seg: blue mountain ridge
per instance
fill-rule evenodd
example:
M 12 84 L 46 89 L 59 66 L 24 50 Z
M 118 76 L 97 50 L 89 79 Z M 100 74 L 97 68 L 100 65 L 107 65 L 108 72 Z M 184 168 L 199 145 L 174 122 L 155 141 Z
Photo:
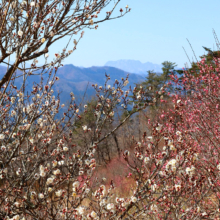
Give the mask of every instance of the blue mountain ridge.
M 112 85 L 115 79 L 119 80 L 122 78 L 126 78 L 127 74 L 129 74 L 129 83 L 127 87 L 131 85 L 131 86 L 135 86 L 135 84 L 144 81 L 145 77 L 141 76 L 141 75 L 129 73 L 125 71 L 121 70 L 117 68 L 104 66 L 105 67 L 97 67 L 95 66 L 87 68 L 78 67 L 71 64 L 69 64 L 59 68 L 56 75 L 60 78 L 55 84 L 53 90 L 57 92 L 61 92 L 60 98 L 63 104 L 64 103 L 69 100 L 70 96 L 70 92 L 73 92 L 78 99 L 82 98 L 86 90 L 86 96 L 88 99 L 95 94 L 95 90 L 92 88 L 92 84 L 96 84 L 104 86 L 106 78 L 104 74 L 110 75 L 111 79 L 108 84 Z M 40 76 L 29 76 L 27 82 L 27 90 L 30 91 L 34 82 L 39 83 L 40 81 Z M 0 66 L 0 77 L 3 76 L 7 69 L 5 66 Z M 18 78 L 16 82 L 18 89 L 22 82 L 22 78 Z M 46 81 L 47 76 L 43 76 Z

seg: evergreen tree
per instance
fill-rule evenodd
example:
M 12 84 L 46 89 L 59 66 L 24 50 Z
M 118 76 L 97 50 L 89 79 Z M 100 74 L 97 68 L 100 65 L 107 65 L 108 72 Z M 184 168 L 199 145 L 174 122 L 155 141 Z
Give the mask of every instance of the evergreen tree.
M 165 82 L 167 82 L 169 79 L 170 74 L 172 74 L 175 70 L 175 66 L 176 68 L 177 64 L 169 61 L 165 61 L 162 63 L 163 67 L 162 68 L 163 72 L 162 77 Z
M 200 56 L 201 59 L 205 58 L 205 63 L 208 65 L 212 65 L 214 68 L 215 66 L 214 58 L 220 58 L 220 52 L 219 50 L 213 51 L 210 49 L 206 47 L 203 47 L 207 53 L 207 54 Z M 196 76 L 200 75 L 200 70 L 197 64 L 198 63 L 192 62 L 191 67 L 189 70 L 189 74 L 190 72 L 191 74 Z
M 147 76 L 145 81 L 141 84 L 146 88 L 149 89 L 149 90 L 152 96 L 155 92 L 158 92 L 169 80 L 170 75 L 173 74 L 182 74 L 182 71 L 176 71 L 175 68 L 177 65 L 178 64 L 169 61 L 165 61 L 162 63 L 163 67 L 162 66 L 163 73 L 161 74 L 157 73 L 152 70 L 153 71 L 148 71 L 148 76 Z M 172 88 L 169 88 L 169 90 L 172 90 Z

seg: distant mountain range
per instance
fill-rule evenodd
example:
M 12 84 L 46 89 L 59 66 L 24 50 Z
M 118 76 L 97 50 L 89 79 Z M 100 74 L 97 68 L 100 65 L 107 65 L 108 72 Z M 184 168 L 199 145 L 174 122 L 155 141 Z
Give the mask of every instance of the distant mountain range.
M 116 61 L 108 61 L 105 65 L 105 66 L 114 67 L 125 71 L 139 74 L 143 75 L 147 75 L 147 71 L 152 70 L 153 70 L 158 73 L 162 73 L 162 65 L 158 64 L 154 64 L 150 62 L 143 63 L 137 60 L 120 60 Z
M 60 98 L 64 102 L 68 100 L 70 96 L 70 91 L 80 98 L 84 95 L 86 89 L 86 97 L 90 98 L 91 96 L 95 94 L 95 90 L 92 88 L 92 84 L 104 85 L 106 79 L 105 77 L 105 73 L 111 76 L 111 80 L 107 83 L 112 85 L 115 79 L 121 80 L 119 79 L 124 78 L 129 74 L 129 86 L 133 86 L 137 83 L 144 81 L 148 70 L 153 70 L 158 73 L 162 73 L 162 65 L 154 64 L 150 62 L 142 63 L 140 61 L 132 60 L 120 60 L 116 61 L 110 61 L 106 63 L 104 67 L 95 67 L 95 66 L 87 68 L 82 67 L 78 67 L 71 64 L 65 65 L 58 69 L 57 75 L 60 79 L 54 86 L 54 91 L 58 91 L 61 92 Z M 28 84 L 27 89 L 31 89 L 33 82 L 40 82 L 40 76 L 32 76 L 28 78 L 27 84 Z M 0 79 L 6 71 L 6 66 L 2 65 L 0 68 Z M 22 81 L 22 77 L 17 80 L 17 86 L 21 85 Z M 43 77 L 46 78 L 46 76 Z
M 87 68 L 77 67 L 73 65 L 69 64 L 70 65 L 65 65 L 61 68 L 58 69 L 57 76 L 61 79 L 55 85 L 55 89 L 61 91 L 63 91 L 61 96 L 66 96 L 68 93 L 68 98 L 71 91 L 77 95 L 82 96 L 87 88 L 87 93 L 86 91 L 87 96 L 92 96 L 95 92 L 93 88 L 92 89 L 92 84 L 96 84 L 104 86 L 105 80 L 106 80 L 105 73 L 110 76 L 111 80 L 107 83 L 111 85 L 112 85 L 115 80 L 116 79 L 120 80 L 122 78 L 126 78 L 127 74 L 129 74 L 129 85 L 133 86 L 136 84 L 134 83 L 139 83 L 145 79 L 144 77 L 136 74 L 129 73 L 125 71 L 112 67 L 91 67 Z
M 116 78 L 117 79 L 120 80 L 122 77 L 125 78 L 129 72 L 121 70 L 117 68 L 105 66 L 103 67 L 93 67 L 87 68 L 77 67 L 71 64 L 58 68 L 57 76 L 61 79 L 54 84 L 54 91 L 58 91 L 61 92 L 60 98 L 63 103 L 69 100 L 70 96 L 70 91 L 80 98 L 82 98 L 87 88 L 86 95 L 87 99 L 88 98 L 95 94 L 95 90 L 92 88 L 92 84 L 96 84 L 104 86 L 105 80 L 106 80 L 105 73 L 111 76 L 111 80 L 107 83 L 112 85 Z M 133 86 L 137 83 L 139 83 L 145 79 L 143 76 L 136 74 L 129 73 L 129 82 L 130 82 L 128 86 Z M 40 76 L 29 76 L 27 83 L 27 88 L 28 90 L 32 88 L 33 82 L 40 82 Z M 6 66 L 0 66 L 0 79 L 6 71 Z M 18 78 L 17 83 L 18 89 L 22 82 L 22 78 Z

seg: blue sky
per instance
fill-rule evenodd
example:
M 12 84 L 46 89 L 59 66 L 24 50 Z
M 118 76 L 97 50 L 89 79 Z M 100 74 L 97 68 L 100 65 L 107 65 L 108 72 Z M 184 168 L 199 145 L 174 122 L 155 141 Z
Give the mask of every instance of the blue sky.
M 188 60 L 182 47 L 184 46 L 190 58 L 192 58 L 193 54 L 186 39 L 188 38 L 197 56 L 205 54 L 202 45 L 213 49 L 215 41 L 212 32 L 213 27 L 220 39 L 220 17 L 219 12 L 220 4 L 220 0 L 184 0 L 186 1 L 174 0 L 121 0 L 117 12 L 119 11 L 120 7 L 124 8 L 127 4 L 133 9 L 125 17 L 99 24 L 98 30 L 85 30 L 85 35 L 78 45 L 77 49 L 70 57 L 66 59 L 64 63 L 87 67 L 92 66 L 102 66 L 108 61 L 123 59 L 130 59 L 139 60 L 142 62 L 151 62 L 156 64 L 160 64 L 166 60 L 176 62 L 179 67 L 183 67 Z M 67 39 L 63 39 L 50 50 L 51 55 L 62 50 Z

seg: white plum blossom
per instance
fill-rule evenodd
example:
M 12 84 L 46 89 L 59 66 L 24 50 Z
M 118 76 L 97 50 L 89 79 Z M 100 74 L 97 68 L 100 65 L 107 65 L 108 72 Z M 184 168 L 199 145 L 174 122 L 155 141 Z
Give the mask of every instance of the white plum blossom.
M 19 220 L 20 218 L 20 216 L 18 215 L 16 215 L 11 218 L 8 220 Z
M 22 37 L 23 33 L 23 31 L 19 30 L 18 32 L 18 36 Z
M 0 134 L 0 138 L 2 141 L 5 137 L 5 135 L 4 134 Z
M 79 215 L 83 215 L 85 211 L 85 209 L 81 206 L 80 205 L 77 209 L 77 211 Z
M 156 191 L 157 185 L 156 184 L 152 184 L 151 187 L 151 189 L 154 193 Z
M 12 104 L 15 103 L 16 97 L 11 97 L 11 100 Z
M 30 138 L 29 141 L 33 144 L 34 143 L 34 139 L 32 138 Z
M 152 204 L 150 208 L 152 211 L 157 211 L 158 207 L 157 209 L 157 205 L 153 204 Z
M 114 204 L 113 203 L 109 203 L 106 208 L 109 210 L 114 209 Z
M 14 204 L 18 209 L 20 207 L 20 203 L 19 202 L 15 202 Z
M 25 124 L 24 127 L 25 130 L 28 130 L 31 126 L 31 124 Z
M 63 147 L 64 152 L 65 151 L 68 151 L 70 149 L 67 147 Z
M 91 215 L 92 218 L 96 218 L 97 217 L 97 213 L 93 211 L 92 211 L 90 215 Z
M 60 160 L 62 161 L 58 161 L 58 165 L 60 166 L 64 165 L 64 160 Z
M 107 202 L 106 198 L 103 198 L 100 202 L 100 206 L 104 206 L 108 203 Z
M 186 170 L 186 175 L 187 173 L 190 177 L 191 176 L 195 174 L 195 167 L 193 166 L 189 167 L 187 167 Z
M 145 165 L 146 164 L 149 163 L 150 159 L 149 157 L 145 157 L 144 160 Z
M 81 169 L 79 172 L 79 175 L 83 175 L 84 173 L 83 169 L 82 171 Z
M 72 188 L 79 188 L 80 184 L 80 182 L 79 181 L 75 181 L 72 186 L 74 187 Z
M 132 195 L 131 200 L 134 204 L 135 203 L 137 202 L 137 197 L 133 196 Z
M 21 169 L 19 167 L 17 171 L 16 170 L 16 175 L 19 176 L 20 176 L 21 172 Z
M 170 146 L 170 150 L 176 150 L 175 146 L 172 144 Z
M 179 184 L 175 184 L 175 190 L 178 191 L 181 189 L 181 185 Z
M 61 173 L 59 169 L 57 169 L 53 171 L 54 176 L 55 175 L 59 175 Z
M 87 189 L 86 187 L 85 192 L 87 195 L 90 191 L 90 189 L 88 188 Z
M 176 131 L 176 135 L 181 135 L 181 132 L 180 131 Z
M 55 178 L 52 177 L 48 178 L 46 184 L 48 185 L 52 183 L 53 183 L 54 179 Z
M 1 150 L 4 151 L 6 150 L 6 146 L 2 145 L 4 146 L 1 146 Z
M 162 124 L 158 124 L 158 126 L 156 128 L 157 131 L 161 131 L 162 127 Z
M 62 195 L 63 191 L 61 190 L 59 190 L 55 192 L 56 196 L 59 197 Z
M 167 163 L 166 168 L 167 171 L 171 166 L 171 169 L 172 171 L 176 171 L 176 166 L 177 160 L 176 159 L 172 159 Z
M 52 161 L 53 167 L 56 167 L 58 162 L 55 160 L 56 161 Z
M 82 130 L 87 131 L 88 129 L 86 125 L 85 125 L 81 127 L 84 129 Z
M 138 101 L 139 100 L 141 99 L 141 95 L 139 93 L 137 96 Z
M 125 80 L 123 85 L 126 86 L 127 86 L 127 85 L 129 82 L 127 79 Z
M 109 113 L 109 116 L 112 117 L 114 116 L 114 111 L 113 111 Z
M 203 211 L 202 216 L 206 216 L 207 214 L 208 213 L 204 212 Z
M 43 166 L 41 164 L 40 169 L 40 175 L 41 177 L 45 177 L 46 175 L 45 171 Z
M 39 193 L 38 197 L 41 199 L 45 198 L 44 197 L 44 194 L 40 193 Z

